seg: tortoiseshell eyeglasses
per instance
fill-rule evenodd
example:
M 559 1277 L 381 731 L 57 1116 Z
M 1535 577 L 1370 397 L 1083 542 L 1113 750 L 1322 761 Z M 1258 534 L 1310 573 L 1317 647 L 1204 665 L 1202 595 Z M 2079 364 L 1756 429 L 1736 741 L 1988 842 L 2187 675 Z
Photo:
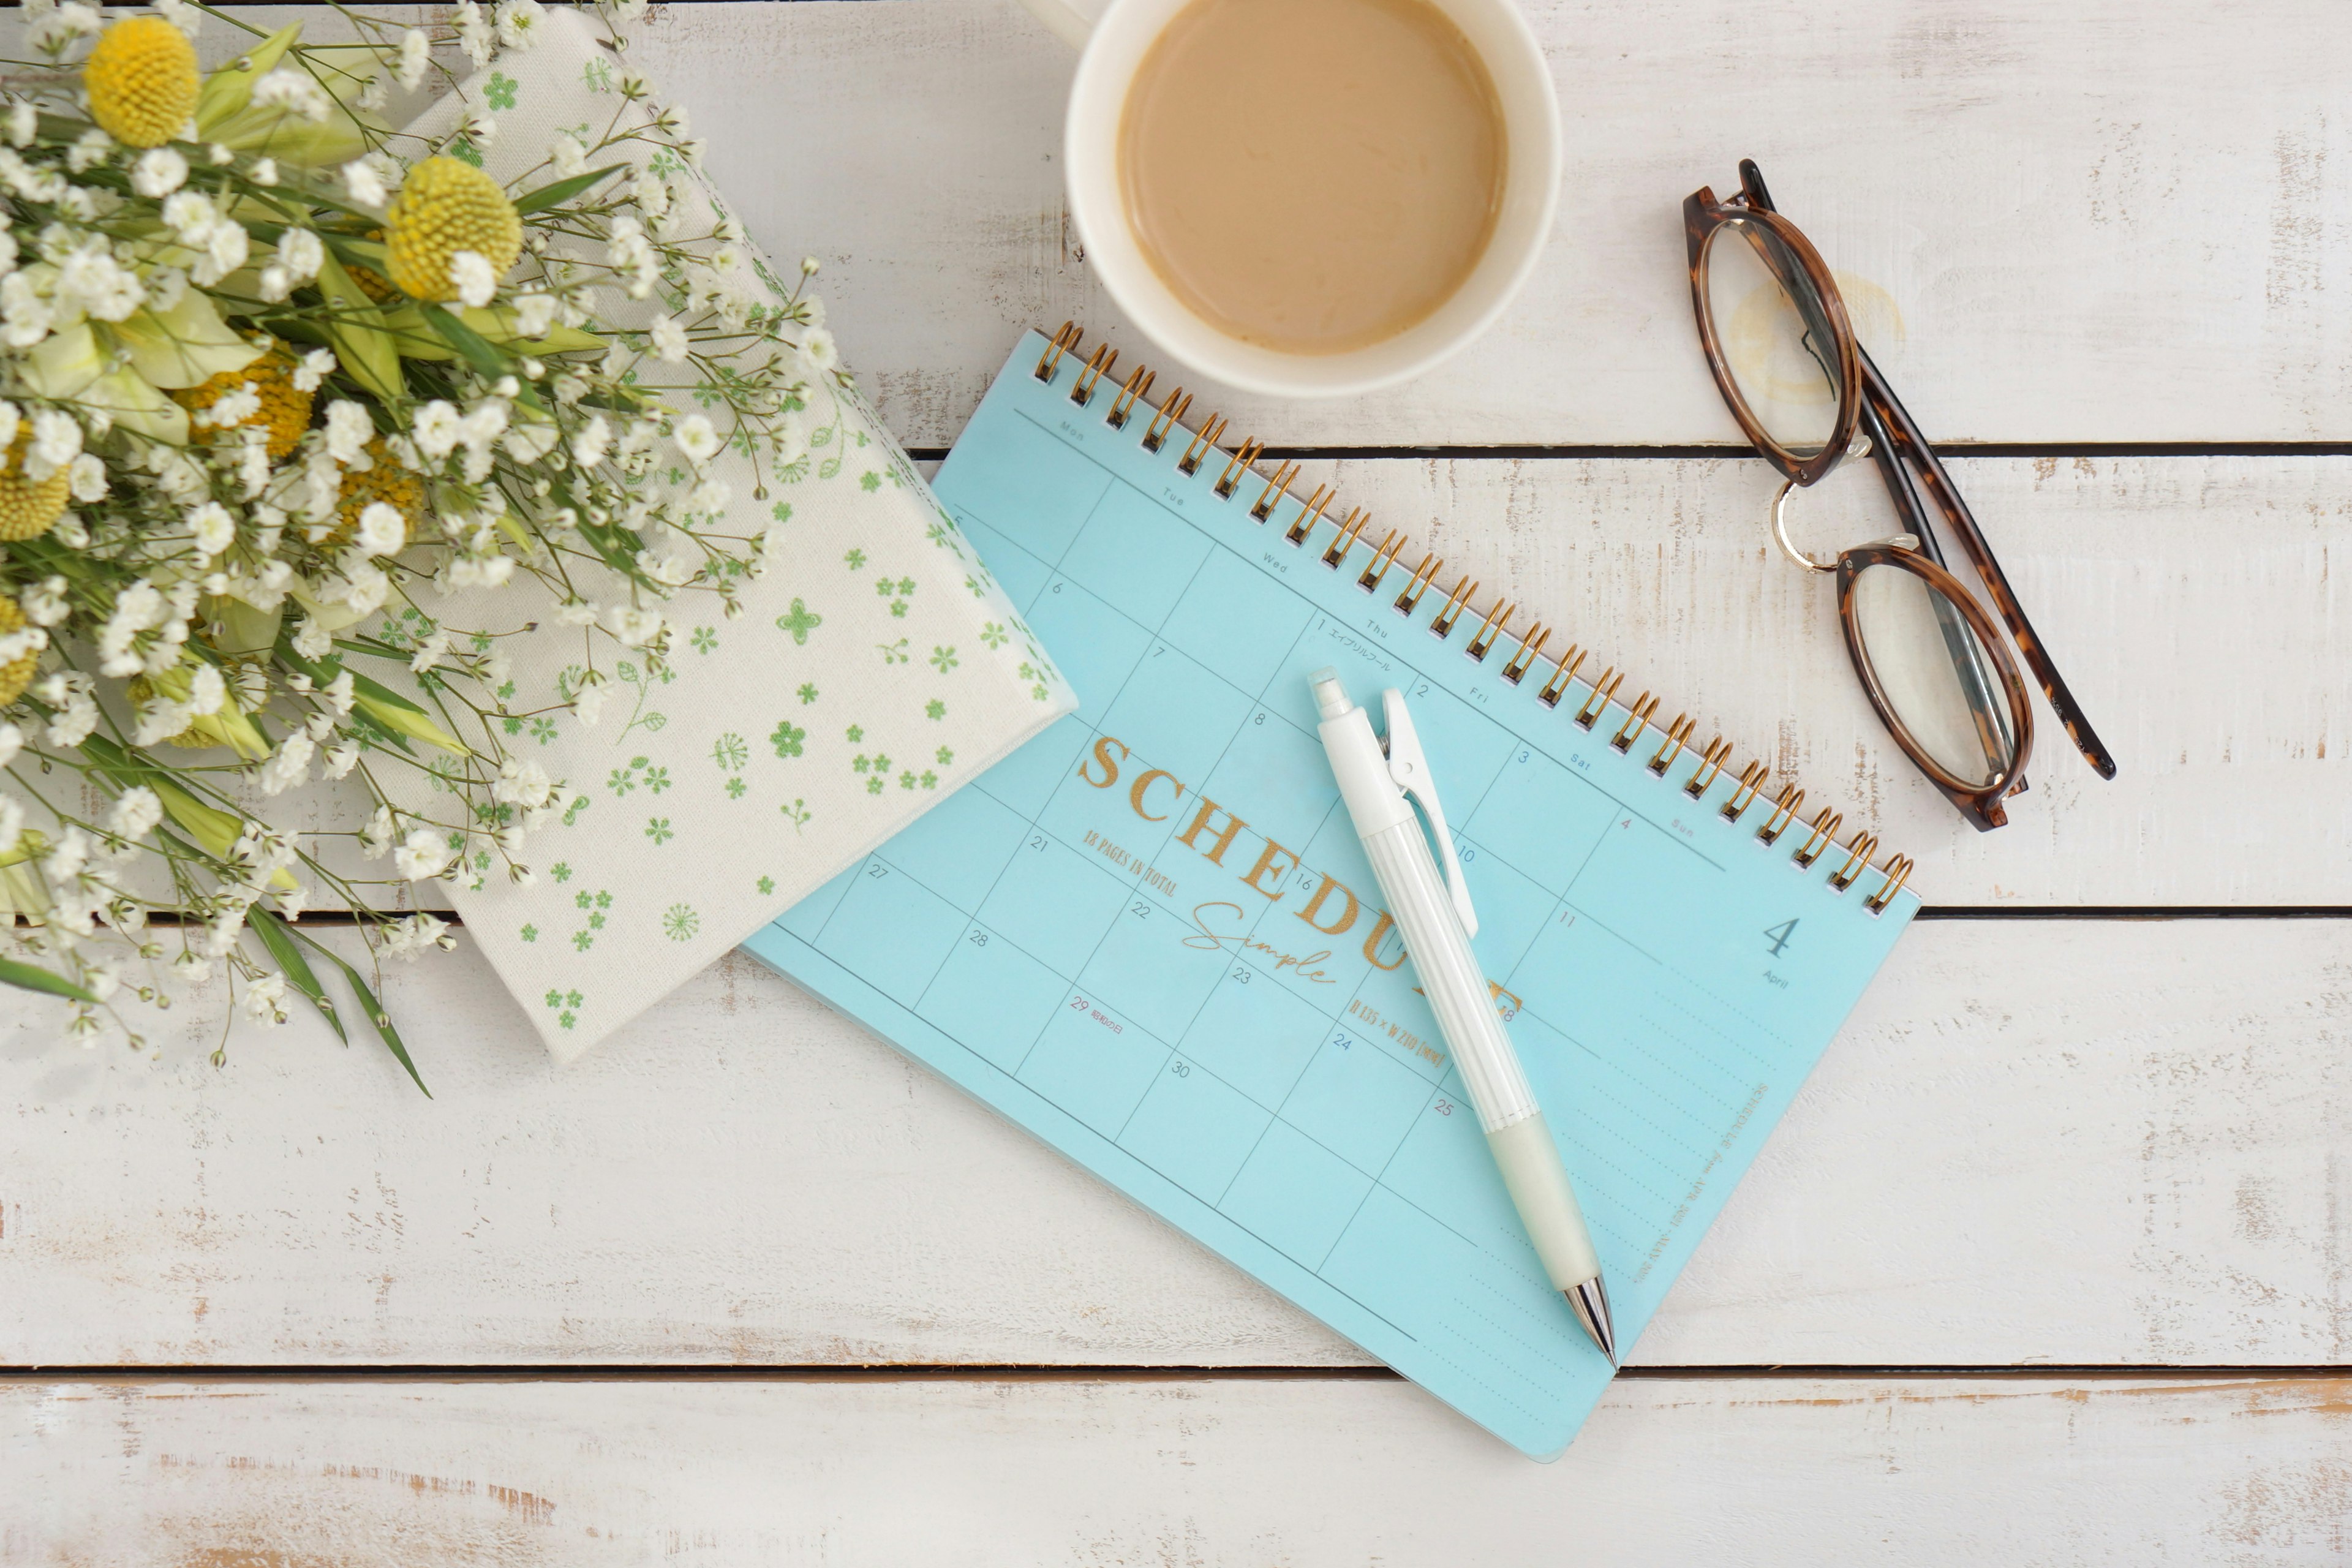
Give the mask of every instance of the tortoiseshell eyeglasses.
M 2023 790 L 2033 731 L 2026 688 L 1999 627 L 1946 566 L 1935 521 L 1951 529 L 2065 732 L 2101 777 L 2112 780 L 2117 769 L 2058 673 L 1952 479 L 1856 338 L 1832 274 L 1806 237 L 1774 208 L 1755 162 L 1740 161 L 1741 193 L 1726 202 L 1703 186 L 1683 204 L 1693 299 L 1701 339 L 1717 387 L 1747 437 L 1785 479 L 1771 508 L 1775 541 L 1797 564 L 1835 575 L 1845 643 L 1854 669 L 1882 721 L 1913 763 L 1980 831 L 2005 825 L 2004 799 Z M 1812 560 L 1790 542 L 1783 513 L 1790 490 L 1818 482 L 1844 458 L 1865 451 L 1873 459 L 1907 531 L 1895 538 L 1842 552 L 1833 563 Z M 1726 336 L 1736 329 L 1742 353 L 1738 366 L 1725 352 Z

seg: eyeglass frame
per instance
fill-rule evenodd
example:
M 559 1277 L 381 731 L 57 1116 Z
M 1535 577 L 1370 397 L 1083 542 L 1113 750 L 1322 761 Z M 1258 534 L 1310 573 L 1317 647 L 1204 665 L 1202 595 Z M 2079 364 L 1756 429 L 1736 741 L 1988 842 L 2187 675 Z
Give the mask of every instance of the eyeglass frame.
M 1945 567 L 1928 505 L 1953 529 L 2023 658 L 2069 738 L 2104 780 L 2116 777 L 2116 766 L 2060 676 L 1955 484 L 1856 336 L 1830 268 L 1806 237 L 1774 207 L 1755 161 L 1740 160 L 1741 194 L 1723 203 L 1705 185 L 1685 199 L 1683 210 L 1694 310 L 1710 373 L 1742 433 L 1786 480 L 1774 503 L 1774 531 L 1785 549 L 1809 567 L 1840 573 L 1840 613 L 1850 658 L 1874 709 L 1907 755 L 1979 830 L 2005 825 L 2000 800 L 2027 788 L 2023 770 L 2031 742 L 2030 708 L 2014 700 L 2023 686 L 2004 642 L 1974 598 Z M 1889 706 L 1863 652 L 1851 610 L 1850 550 L 1832 566 L 1811 561 L 1788 544 L 1780 512 L 1790 489 L 1813 485 L 1851 455 L 1858 431 L 1919 552 L 1913 561 L 1881 561 L 1916 573 L 1960 611 L 2001 676 L 2012 710 L 2027 715 L 2014 729 L 2018 755 L 1991 785 L 1969 786 L 1928 756 Z M 1808 336 L 1825 333 L 1834 353 L 1838 402 L 1830 437 L 1816 453 L 1801 456 L 1780 446 L 1755 416 L 1738 387 L 1717 332 L 1706 285 L 1707 247 L 1724 226 L 1739 222 L 1755 222 L 1779 240 L 1802 270 L 1801 279 L 1780 276 L 1777 259 L 1760 247 L 1758 253 L 1808 321 Z

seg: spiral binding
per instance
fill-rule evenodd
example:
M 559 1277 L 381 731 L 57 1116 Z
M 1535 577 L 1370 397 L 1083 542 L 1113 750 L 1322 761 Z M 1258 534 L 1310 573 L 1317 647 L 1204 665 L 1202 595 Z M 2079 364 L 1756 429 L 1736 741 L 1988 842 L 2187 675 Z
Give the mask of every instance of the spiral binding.
M 1259 478 L 1262 486 L 1246 510 L 1254 523 L 1266 524 L 1286 500 L 1300 509 L 1283 530 L 1284 543 L 1304 550 L 1317 527 L 1329 521 L 1336 531 L 1318 560 L 1333 572 L 1342 571 L 1369 529 L 1370 513 L 1352 508 L 1343 521 L 1326 518 L 1337 491 L 1322 485 L 1303 500 L 1289 494 L 1300 465 L 1279 459 L 1271 477 L 1256 471 L 1265 443 L 1247 437 L 1230 452 L 1218 446 L 1229 422 L 1213 413 L 1190 436 L 1175 466 L 1186 477 L 1197 475 L 1212 454 L 1227 458 L 1212 487 L 1218 499 L 1233 500 L 1246 478 Z M 1126 430 L 1138 409 L 1147 409 L 1155 375 L 1139 364 L 1122 384 L 1113 382 L 1118 353 L 1103 344 L 1080 360 L 1081 328 L 1066 321 L 1043 351 L 1033 374 L 1041 383 L 1055 384 L 1066 358 L 1076 370 L 1068 397 L 1078 407 L 1090 407 L 1107 382 L 1117 388 L 1103 418 L 1109 428 Z M 1878 886 L 1862 900 L 1871 916 L 1882 915 L 1906 884 L 1916 862 L 1892 851 L 1875 867 L 1878 837 L 1857 827 L 1826 883 L 1833 894 L 1848 893 L 1868 871 L 1877 873 Z M 1430 634 L 1445 641 L 1465 617 L 1476 617 L 1464 654 L 1482 665 L 1506 639 L 1516 606 L 1499 599 L 1481 618 L 1472 605 L 1480 584 L 1464 573 L 1427 622 Z M 1643 767 L 1662 780 L 1693 740 L 1696 722 L 1686 713 L 1658 726 L 1659 697 L 1646 690 L 1630 703 L 1608 743 L 1629 756 L 1652 727 L 1664 732 Z M 1788 857 L 1792 868 L 1805 872 L 1838 846 L 1843 815 L 1823 805 Z M 1791 783 L 1779 789 L 1752 836 L 1758 847 L 1774 849 L 1798 821 L 1805 792 Z M 1754 811 L 1771 778 L 1767 762 L 1748 762 L 1717 809 L 1723 818 L 1737 825 Z M 1626 673 L 1612 665 L 1589 682 L 1583 699 L 1568 710 L 1572 723 L 1591 731 L 1615 700 Z M 1193 398 L 1178 385 L 1160 403 L 1138 440 L 1145 450 L 1158 455 L 1182 426 Z M 1699 749 L 1700 763 L 1680 789 L 1694 801 L 1703 801 L 1731 763 L 1735 746 L 1719 735 Z M 1521 636 L 1499 671 L 1506 682 L 1519 686 L 1545 656 L 1552 629 L 1538 622 Z M 1535 695 L 1546 708 L 1559 708 L 1588 654 L 1573 642 L 1559 654 Z M 1362 593 L 1377 595 L 1410 541 L 1402 531 L 1390 529 L 1354 581 Z M 1442 557 L 1425 552 L 1391 603 L 1398 615 L 1413 616 L 1444 569 Z

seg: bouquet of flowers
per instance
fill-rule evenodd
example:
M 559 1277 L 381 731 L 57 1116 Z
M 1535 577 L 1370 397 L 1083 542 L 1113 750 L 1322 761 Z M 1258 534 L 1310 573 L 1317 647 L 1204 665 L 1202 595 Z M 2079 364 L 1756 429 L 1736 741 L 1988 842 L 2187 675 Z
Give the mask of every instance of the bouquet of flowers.
M 338 6 L 339 42 L 305 43 L 299 23 L 270 35 L 184 0 L 107 23 L 93 5 L 28 2 L 0 108 L 0 902 L 15 934 L 0 978 L 70 999 L 69 1033 L 94 1039 L 125 995 L 168 1006 L 172 986 L 223 979 L 247 1017 L 282 1022 L 298 994 L 344 1032 L 321 973 L 342 973 L 370 1027 L 415 1073 L 376 994 L 374 961 L 452 942 L 432 913 L 378 913 L 429 878 L 530 879 L 529 837 L 562 809 L 562 787 L 512 746 L 545 712 L 512 710 L 501 639 L 528 633 L 581 639 L 569 705 L 589 718 L 615 655 L 661 669 L 678 595 L 713 595 L 725 615 L 762 564 L 766 533 L 725 532 L 730 498 L 707 467 L 730 450 L 768 483 L 808 461 L 802 411 L 814 385 L 842 375 L 806 278 L 776 279 L 722 216 L 681 233 L 676 184 L 699 177 L 683 119 L 619 68 L 612 121 L 562 133 L 530 175 L 503 186 L 478 167 L 497 119 L 476 110 L 436 146 L 389 128 L 385 109 L 446 71 L 434 47 L 453 40 L 478 65 L 532 43 L 548 20 L 536 0 L 459 1 L 445 37 Z M 438 594 L 544 584 L 556 626 L 457 628 L 436 615 Z M 373 816 L 356 833 L 297 832 L 271 805 L 314 777 L 365 792 Z M 361 966 L 293 921 L 311 901 L 349 910 L 367 944 Z M 234 58 L 205 75 L 191 38 L 200 25 L 240 31 Z M 433 791 L 393 787 L 401 769 L 430 773 Z M 762 291 L 721 286 L 748 268 Z

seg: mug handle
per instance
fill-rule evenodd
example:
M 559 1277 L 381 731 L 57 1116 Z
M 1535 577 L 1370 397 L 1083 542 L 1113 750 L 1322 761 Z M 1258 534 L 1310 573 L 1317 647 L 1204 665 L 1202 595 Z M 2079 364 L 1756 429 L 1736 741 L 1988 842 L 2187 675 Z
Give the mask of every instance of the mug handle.
M 1058 37 L 1073 48 L 1083 50 L 1092 31 L 1112 0 L 1021 0 L 1021 4 Z

